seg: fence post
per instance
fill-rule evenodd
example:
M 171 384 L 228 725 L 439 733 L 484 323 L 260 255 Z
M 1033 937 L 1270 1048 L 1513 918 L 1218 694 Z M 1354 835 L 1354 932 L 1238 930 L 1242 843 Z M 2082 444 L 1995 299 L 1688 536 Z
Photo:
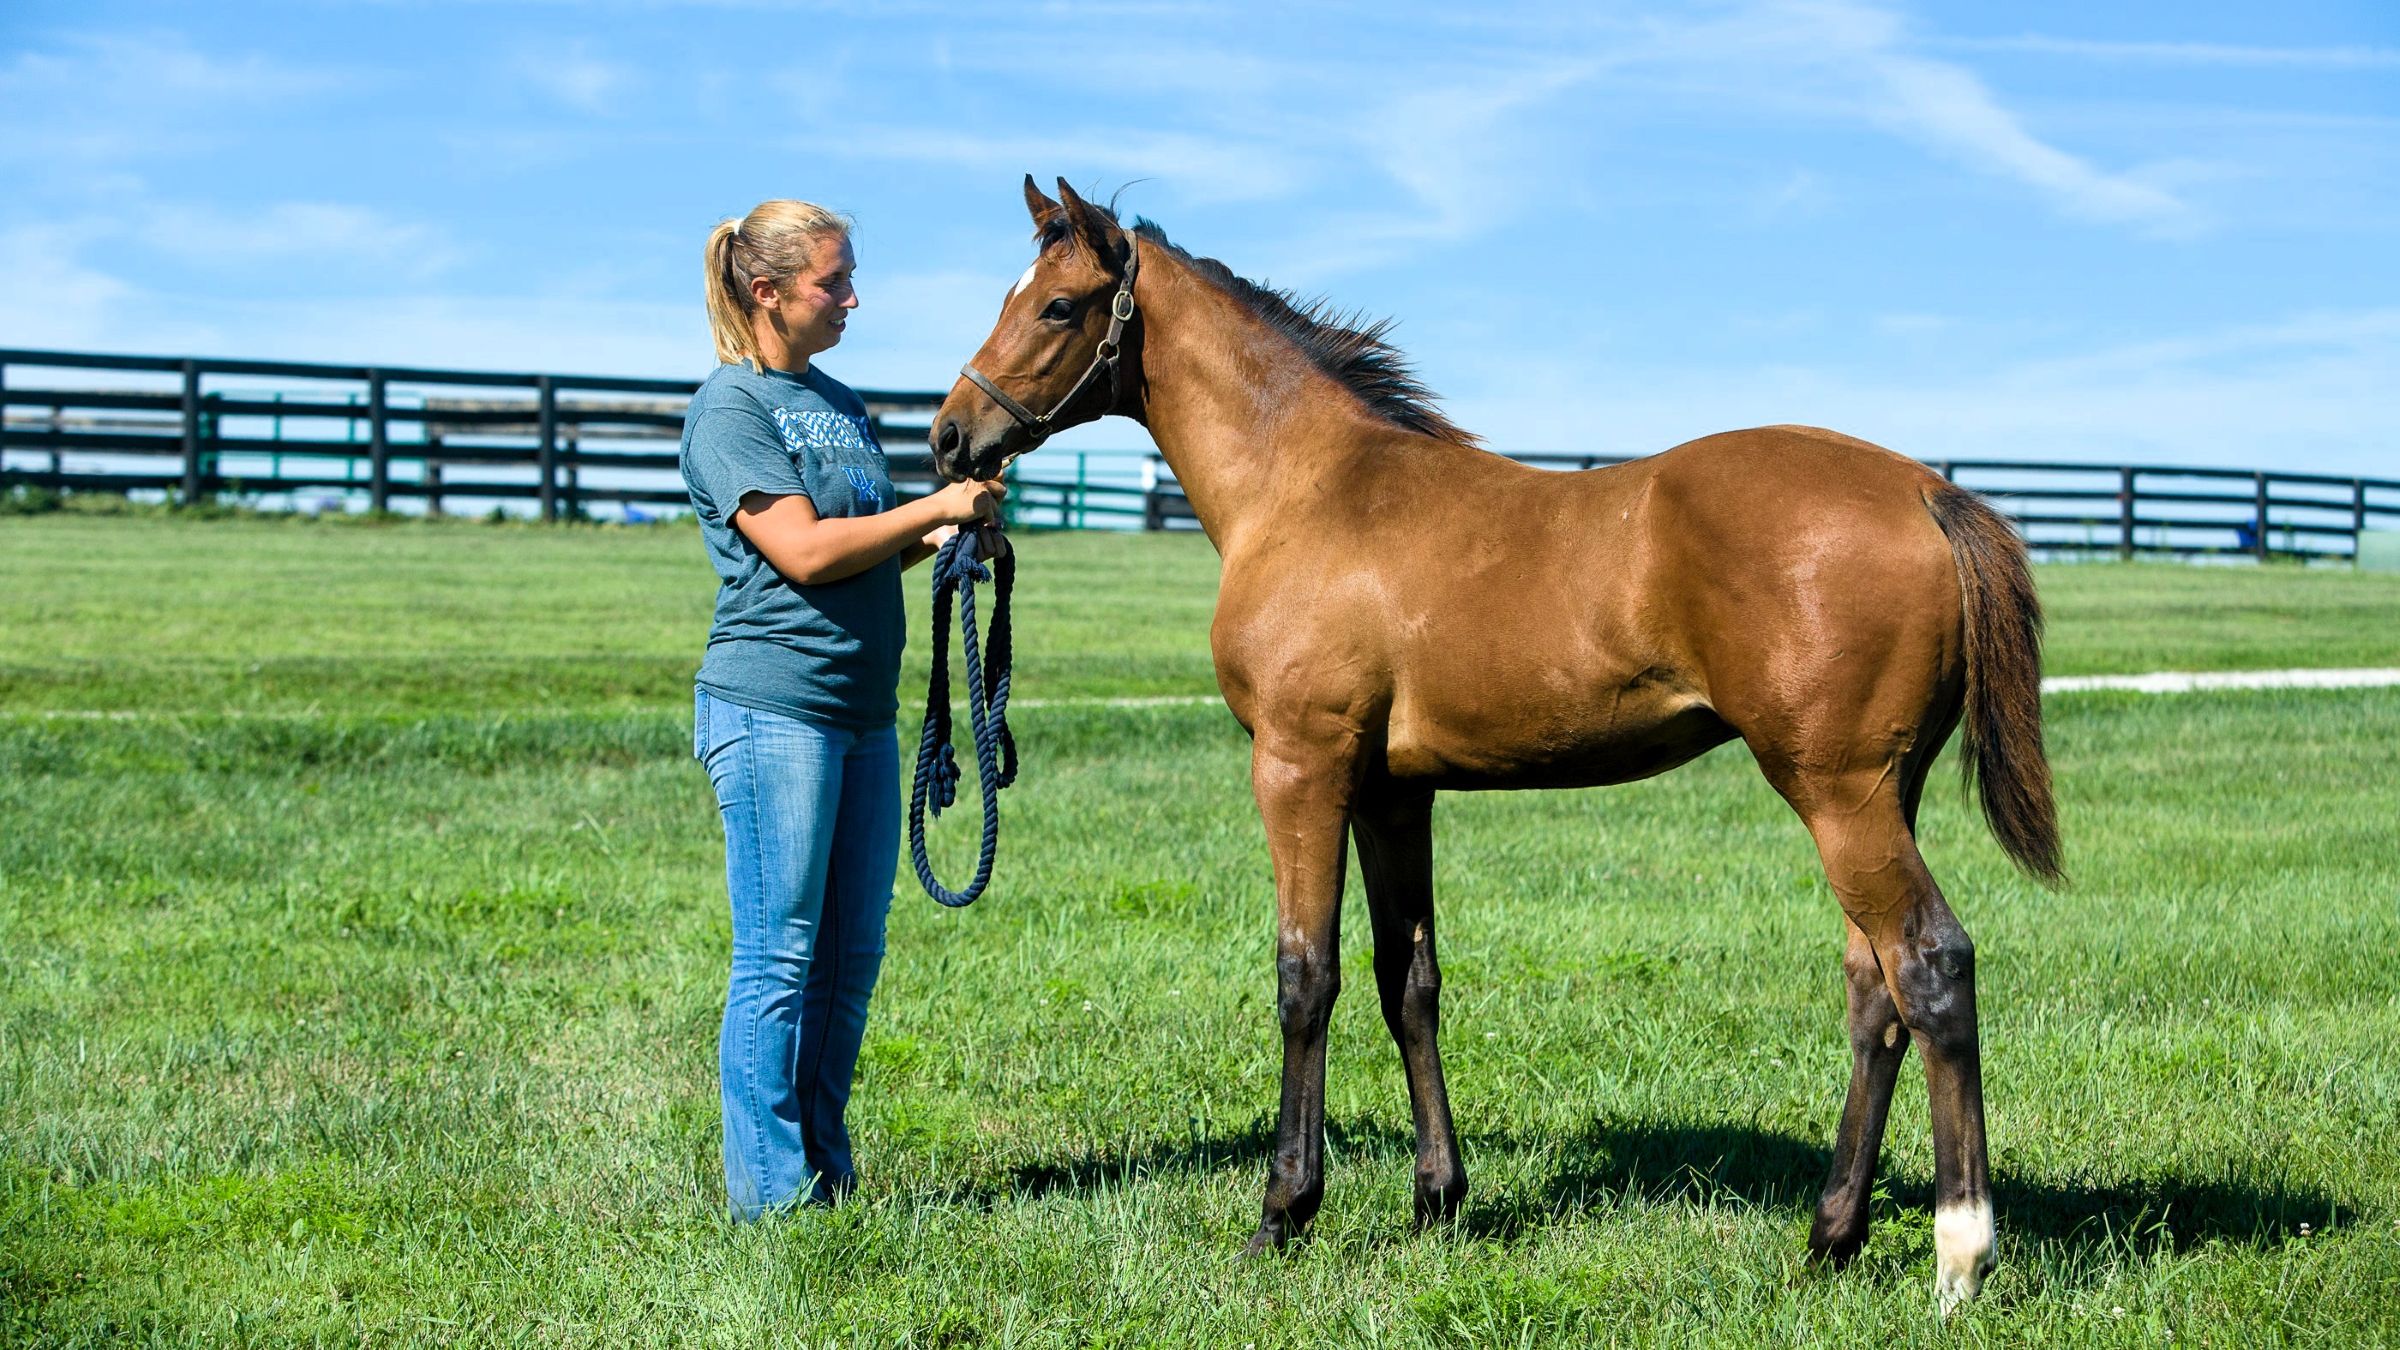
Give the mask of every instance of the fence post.
M 2119 553 L 2122 560 L 2132 560 L 2136 547 L 2136 470 L 2131 466 L 2122 466 L 2120 470 L 2120 530 Z
M 563 443 L 565 467 L 564 509 L 566 518 L 571 521 L 583 519 L 583 511 L 580 490 L 580 472 L 579 439 L 576 427 L 570 426 L 565 431 Z
M 1955 481 L 1952 461 L 1945 460 L 1940 462 L 1935 466 L 1940 476 L 1947 481 Z
M 1140 479 L 1143 499 L 1143 530 L 1148 531 L 1163 530 L 1165 526 L 1164 510 L 1160 487 L 1159 461 L 1155 455 L 1144 457 Z
M 545 375 L 537 378 L 539 441 L 538 455 L 540 476 L 539 491 L 540 515 L 545 522 L 554 522 L 558 516 L 557 453 L 558 449 L 556 392 L 552 377 Z
M 370 510 L 377 514 L 388 513 L 390 505 L 390 453 L 385 375 L 379 370 L 370 370 L 368 377 L 370 456 Z
M 181 398 L 183 471 L 182 504 L 187 507 L 196 503 L 200 495 L 202 478 L 200 420 L 200 374 L 196 360 L 186 359 L 180 363 L 182 378 Z
M 64 493 L 63 447 L 54 441 L 49 451 L 50 473 L 54 490 Z M 63 429 L 63 408 L 55 402 L 49 406 L 49 429 L 54 436 Z
M 2352 503 L 2353 525 L 2353 558 L 2355 566 L 2361 538 L 2366 527 L 2366 484 L 2363 478 L 2353 479 L 2353 499 Z
M 6 453 L 8 404 L 5 397 L 6 389 L 6 364 L 0 361 L 0 481 L 4 481 L 6 476 Z
M 440 432 L 428 431 L 423 472 L 427 517 L 437 519 L 442 517 L 442 464 L 438 457 L 441 449 L 441 436 Z
M 2268 509 L 2269 505 L 2268 487 L 2269 479 L 2264 471 L 2254 472 L 2256 527 L 2254 546 L 2254 555 L 2262 563 L 2270 557 Z

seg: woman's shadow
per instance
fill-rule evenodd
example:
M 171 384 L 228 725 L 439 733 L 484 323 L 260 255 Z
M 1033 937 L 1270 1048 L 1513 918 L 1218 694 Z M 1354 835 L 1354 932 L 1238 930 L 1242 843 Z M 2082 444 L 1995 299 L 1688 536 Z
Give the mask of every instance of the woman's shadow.
M 1573 1133 L 1494 1131 L 1461 1135 L 1471 1170 L 1476 1156 L 1523 1149 L 1552 1159 L 1542 1182 L 1468 1197 L 1459 1230 L 1477 1238 L 1513 1240 L 1573 1215 L 1637 1199 L 1651 1203 L 1736 1202 L 1772 1210 L 1811 1212 L 1830 1166 L 1830 1148 L 1793 1135 L 1747 1125 L 1594 1119 Z M 2019 1238 L 2070 1249 L 2121 1248 L 2129 1241 L 2181 1251 L 2213 1240 L 2262 1248 L 2278 1245 L 2309 1227 L 2324 1228 L 2349 1221 L 2355 1209 L 2322 1191 L 2276 1179 L 2254 1180 L 2230 1173 L 2198 1177 L 2175 1174 L 2116 1184 L 2091 1184 L 1995 1171 L 1992 1189 L 2003 1227 Z M 1148 1176 L 1263 1169 L 1275 1150 L 1272 1122 L 1262 1116 L 1241 1130 L 1128 1152 L 1103 1150 L 1016 1166 L 1002 1189 L 1017 1198 L 1135 1184 Z M 1346 1171 L 1386 1163 L 1406 1171 L 1414 1140 L 1405 1126 L 1368 1118 L 1327 1121 L 1329 1153 L 1351 1160 Z M 1904 1209 L 1930 1209 L 1930 1180 L 1885 1168 L 1885 1196 Z

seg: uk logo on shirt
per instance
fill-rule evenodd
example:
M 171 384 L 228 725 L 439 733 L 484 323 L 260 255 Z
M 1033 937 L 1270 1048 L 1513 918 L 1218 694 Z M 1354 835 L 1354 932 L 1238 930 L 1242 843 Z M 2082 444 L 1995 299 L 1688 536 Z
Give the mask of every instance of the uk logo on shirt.
M 880 487 L 864 469 L 854 466 L 844 466 L 844 474 L 860 501 L 865 504 L 867 514 L 879 513 L 883 508 Z

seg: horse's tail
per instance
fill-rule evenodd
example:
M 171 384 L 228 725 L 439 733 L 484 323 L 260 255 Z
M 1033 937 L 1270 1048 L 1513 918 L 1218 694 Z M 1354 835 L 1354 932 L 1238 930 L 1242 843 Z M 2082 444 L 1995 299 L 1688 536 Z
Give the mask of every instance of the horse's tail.
M 2041 725 L 2040 648 L 2043 620 L 2025 546 L 2007 520 L 1974 493 L 1946 483 L 1925 492 L 1925 503 L 1953 549 L 1963 595 L 1965 679 L 1963 781 L 1971 789 L 1979 784 L 1982 809 L 1998 842 L 2024 872 L 2051 884 L 2064 883 L 2059 832 Z

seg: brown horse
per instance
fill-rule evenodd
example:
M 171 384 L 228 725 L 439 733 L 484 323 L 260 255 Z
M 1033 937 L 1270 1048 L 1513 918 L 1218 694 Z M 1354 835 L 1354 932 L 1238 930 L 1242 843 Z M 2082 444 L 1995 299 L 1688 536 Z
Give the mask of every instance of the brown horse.
M 1430 821 L 1436 790 L 1611 785 L 1664 772 L 1735 736 L 1811 832 L 1844 915 L 1852 1077 L 1809 1249 L 1839 1265 L 1866 1242 L 1870 1191 L 1896 1073 L 1911 1040 L 1926 1061 L 1936 1168 L 1936 1289 L 1944 1309 L 1975 1292 L 1994 1261 L 1971 943 L 1919 855 L 1913 828 L 1929 767 L 1963 715 L 1967 772 L 2004 849 L 2031 874 L 2056 882 L 2060 851 L 2039 719 L 2039 611 L 2022 543 L 1991 507 L 1912 460 L 1832 431 L 1788 425 L 1719 434 L 1620 466 L 1567 474 L 1533 469 L 1490 453 L 1439 414 L 1375 325 L 1360 329 L 1178 249 L 1147 221 L 1129 228 L 1061 183 L 1056 202 L 1025 183 L 1041 251 L 938 414 L 930 437 L 943 475 L 989 477 L 1056 428 L 1118 412 L 1148 427 L 1223 561 L 1211 643 L 1222 697 L 1253 740 L 1253 787 L 1273 855 L 1284 1063 L 1276 1147 L 1254 1251 L 1294 1238 L 1321 1204 L 1326 1030 L 1339 979 L 1338 923 L 1348 839 L 1358 841 L 1384 1017 L 1405 1062 L 1417 1142 L 1414 1201 L 1420 1223 L 1452 1216 L 1466 1190 L 1439 1058 Z

